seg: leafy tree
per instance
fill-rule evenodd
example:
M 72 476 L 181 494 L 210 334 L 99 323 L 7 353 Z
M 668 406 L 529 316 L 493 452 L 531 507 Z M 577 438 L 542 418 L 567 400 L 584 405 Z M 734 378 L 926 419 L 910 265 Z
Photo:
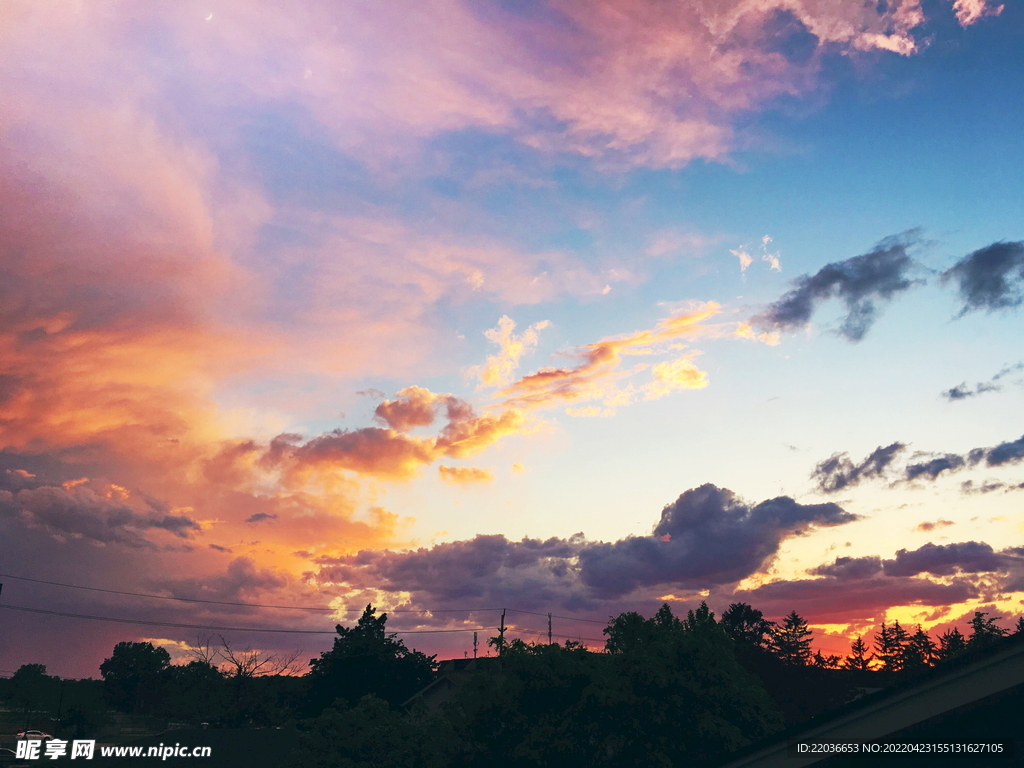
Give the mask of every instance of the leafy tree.
M 124 711 L 146 714 L 152 713 L 160 701 L 164 673 L 170 663 L 170 655 L 164 648 L 155 646 L 148 642 L 119 642 L 115 646 L 111 657 L 104 660 L 100 666 L 106 695 L 113 706 Z
M 969 623 L 971 633 L 967 642 L 967 647 L 971 649 L 989 646 L 1000 638 L 1009 634 L 1008 630 L 996 625 L 995 622 L 999 617 L 986 618 L 987 612 L 975 611 L 974 616 Z
M 778 658 L 789 665 L 808 665 L 812 658 L 811 641 L 811 632 L 806 621 L 794 610 L 784 618 L 782 624 L 775 628 L 772 635 L 772 649 Z
M 448 712 L 462 747 L 465 762 L 452 765 L 573 766 L 619 766 L 682 765 L 710 758 L 773 731 L 782 722 L 757 678 L 743 669 L 736 660 L 734 645 L 706 606 L 698 607 L 681 622 L 666 605 L 651 619 L 628 613 L 611 620 L 606 632 L 608 654 L 593 654 L 577 644 L 534 645 L 512 640 L 499 665 L 494 664 L 459 687 L 448 705 Z
M 762 612 L 745 603 L 734 603 L 723 613 L 719 623 L 728 635 L 736 642 L 744 645 L 763 648 L 768 646 L 774 625 L 771 621 L 765 620 Z
M 172 717 L 198 722 L 222 719 L 227 709 L 229 698 L 225 679 L 223 674 L 209 663 L 198 660 L 193 660 L 187 664 L 171 666 L 165 670 L 166 691 L 162 704 L 162 713 Z
M 12 676 L 10 683 L 11 704 L 25 715 L 27 721 L 29 713 L 41 710 L 50 711 L 56 703 L 60 684 L 58 678 L 46 675 L 46 665 L 38 664 L 25 664 L 18 668 Z
M 954 627 L 939 636 L 939 646 L 938 655 L 941 660 L 947 660 L 960 655 L 966 650 L 967 644 L 966 640 L 963 635 L 958 629 Z
M 655 625 L 636 612 L 625 612 L 611 620 L 603 632 L 607 637 L 605 645 L 608 652 L 620 652 L 654 641 Z M 668 608 L 667 603 L 662 608 Z
M 874 657 L 869 655 L 867 646 L 861 636 L 851 643 L 851 653 L 845 659 L 844 666 L 848 669 L 860 670 L 862 671 L 870 669 L 870 664 Z
M 397 635 L 386 633 L 387 613 L 375 617 L 376 610 L 368 604 L 355 627 L 336 626 L 337 634 L 332 649 L 311 660 L 310 683 L 310 707 L 317 713 L 340 697 L 352 705 L 366 695 L 373 694 L 394 706 L 399 705 L 430 681 L 436 667 L 435 658 L 407 648 Z
M 302 737 L 291 764 L 296 768 L 434 768 L 448 768 L 458 745 L 447 721 L 437 716 L 415 717 L 390 708 L 386 701 L 369 694 L 352 707 L 341 701 L 324 710 L 310 725 L 309 729 Z

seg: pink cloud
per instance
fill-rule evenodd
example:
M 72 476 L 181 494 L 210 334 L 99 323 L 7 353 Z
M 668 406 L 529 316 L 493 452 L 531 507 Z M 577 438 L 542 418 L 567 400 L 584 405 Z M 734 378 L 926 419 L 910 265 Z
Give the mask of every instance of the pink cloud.
M 963 27 L 970 26 L 986 16 L 999 16 L 1004 9 L 1003 5 L 995 5 L 986 0 L 954 0 L 953 9 L 958 21 Z
M 74 67 L 90 79 L 92 96 L 105 75 L 139 100 L 160 108 L 159 93 L 170 84 L 159 64 L 171 46 L 154 55 L 146 47 L 156 29 L 173 41 L 176 70 L 186 72 L 191 84 L 184 109 L 195 114 L 261 106 L 299 106 L 343 149 L 383 168 L 424 139 L 442 132 L 471 128 L 504 133 L 539 150 L 575 153 L 614 165 L 682 166 L 694 158 L 724 159 L 737 142 L 733 121 L 739 113 L 758 109 L 777 96 L 814 90 L 821 52 L 882 50 L 910 56 L 921 47 L 913 31 L 926 20 L 919 0 L 893 0 L 880 12 L 877 5 L 809 0 L 723 0 L 714 4 L 616 0 L 584 5 L 557 0 L 531 14 L 453 0 L 431 0 L 397 9 L 340 3 L 309 2 L 287 8 L 225 1 L 148 6 L 110 0 L 70 14 L 27 3 L 17 6 L 19 38 L 7 58 L 69 73 Z M 963 25 L 999 11 L 982 0 L 956 0 L 955 10 Z

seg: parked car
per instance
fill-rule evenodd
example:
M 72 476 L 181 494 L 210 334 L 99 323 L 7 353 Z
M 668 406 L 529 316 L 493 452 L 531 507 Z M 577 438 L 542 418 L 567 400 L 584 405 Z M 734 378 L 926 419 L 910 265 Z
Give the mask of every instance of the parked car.
M 29 729 L 30 730 L 23 730 L 18 732 L 17 737 L 19 739 L 32 739 L 41 740 L 52 739 L 53 736 L 42 731 Z

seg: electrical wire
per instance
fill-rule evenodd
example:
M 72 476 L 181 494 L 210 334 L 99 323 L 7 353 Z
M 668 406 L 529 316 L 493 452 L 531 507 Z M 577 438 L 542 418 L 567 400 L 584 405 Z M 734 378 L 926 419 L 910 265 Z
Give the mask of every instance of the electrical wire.
M 339 608 L 268 604 L 223 601 L 160 595 L 151 594 L 92 587 L 45 580 L 0 573 L 0 578 L 8 578 L 30 582 L 104 593 L 192 603 L 222 605 L 242 607 L 268 608 L 325 612 L 352 612 L 365 610 L 361 608 Z M 398 609 L 386 611 L 390 613 L 461 613 L 497 611 L 504 610 L 500 608 L 475 608 L 471 609 Z
M 546 617 L 556 618 L 566 620 L 607 625 L 608 621 L 603 621 L 587 619 L 575 617 L 564 616 L 553 614 L 542 613 L 511 608 L 506 610 L 511 613 L 518 613 Z
M 3 573 L 0 573 L 0 578 L 8 578 L 23 581 L 103 593 L 191 603 L 241 607 L 297 610 L 334 613 L 339 612 L 355 612 L 365 610 L 361 608 L 339 608 L 236 602 L 201 599 L 151 594 L 100 588 L 32 578 Z M 543 617 L 549 617 L 564 620 L 606 625 L 607 621 L 603 621 L 510 608 L 450 608 L 448 609 L 397 609 L 382 611 L 388 613 L 417 613 L 421 614 L 494 612 L 503 611 Z
M 138 625 L 222 631 L 275 633 L 282 634 L 334 634 L 336 630 L 307 630 L 251 627 L 230 627 L 196 624 L 120 618 L 81 614 L 5 604 L 0 604 L 0 609 L 11 610 L 70 618 Z M 471 628 L 419 630 L 396 630 L 389 634 L 411 634 L 450 633 L 497 630 L 499 627 L 469 627 Z

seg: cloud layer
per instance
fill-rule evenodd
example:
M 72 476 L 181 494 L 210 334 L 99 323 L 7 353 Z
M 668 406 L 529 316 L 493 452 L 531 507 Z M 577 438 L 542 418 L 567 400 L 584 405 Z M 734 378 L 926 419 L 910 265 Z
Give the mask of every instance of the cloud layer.
M 319 570 L 309 576 L 320 582 L 346 586 L 358 601 L 363 591 L 371 588 L 410 595 L 415 604 L 448 605 L 455 601 L 489 607 L 507 602 L 522 606 L 558 605 L 565 609 L 593 607 L 648 587 L 698 590 L 738 581 L 766 567 L 785 539 L 819 528 L 846 524 L 858 518 L 835 504 L 801 504 L 786 496 L 748 505 L 729 490 L 707 484 L 686 492 L 663 510 L 660 521 L 649 536 L 632 536 L 610 543 L 587 541 L 582 534 L 566 539 L 508 541 L 504 536 L 484 536 L 408 552 L 366 551 L 350 556 L 318 558 Z

